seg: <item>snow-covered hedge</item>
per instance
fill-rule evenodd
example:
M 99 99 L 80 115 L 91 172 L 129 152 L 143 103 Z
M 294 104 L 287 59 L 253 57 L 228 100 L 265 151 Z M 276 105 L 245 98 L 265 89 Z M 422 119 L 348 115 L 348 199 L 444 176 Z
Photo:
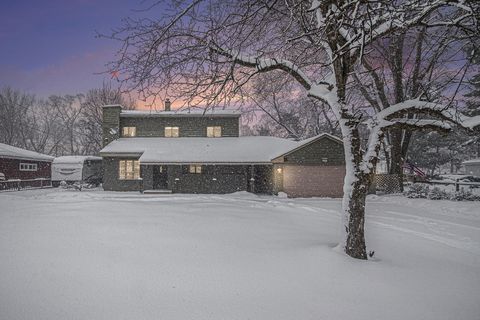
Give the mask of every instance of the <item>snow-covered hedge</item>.
M 480 201 L 480 195 L 473 194 L 470 190 L 462 190 L 455 192 L 449 192 L 442 189 L 438 187 L 431 187 L 425 184 L 413 184 L 403 193 L 409 198 L 421 198 L 435 200 L 443 200 L 466 201 Z

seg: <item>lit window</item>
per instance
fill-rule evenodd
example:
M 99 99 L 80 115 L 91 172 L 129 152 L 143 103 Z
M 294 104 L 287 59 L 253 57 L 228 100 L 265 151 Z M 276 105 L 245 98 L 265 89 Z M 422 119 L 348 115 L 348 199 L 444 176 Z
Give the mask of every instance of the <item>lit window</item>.
M 221 137 L 222 133 L 222 129 L 221 126 L 210 126 L 212 127 L 207 127 L 207 137 Z
M 137 160 L 120 160 L 119 163 L 119 179 L 122 180 L 135 180 L 140 178 L 140 162 Z
M 20 171 L 37 171 L 38 169 L 37 164 L 27 163 L 20 163 L 20 168 L 19 166 Z
M 123 127 L 122 130 L 122 136 L 125 137 L 135 137 L 136 135 L 136 127 Z
M 165 127 L 165 137 L 179 137 L 179 127 Z
M 189 168 L 189 173 L 194 174 L 201 174 L 202 172 L 202 166 L 200 165 L 190 165 Z

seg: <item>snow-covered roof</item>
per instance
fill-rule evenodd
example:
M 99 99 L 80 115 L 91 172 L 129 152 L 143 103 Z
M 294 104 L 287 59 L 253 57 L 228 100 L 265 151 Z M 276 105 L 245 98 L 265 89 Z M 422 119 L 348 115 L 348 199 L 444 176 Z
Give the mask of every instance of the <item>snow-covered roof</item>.
M 101 156 L 116 156 L 123 155 L 139 156 L 140 162 L 144 164 L 163 163 L 163 164 L 174 163 L 250 163 L 269 163 L 276 158 L 306 145 L 322 137 L 328 137 L 342 143 L 341 139 L 328 134 L 320 134 L 320 135 L 301 141 L 296 141 L 268 136 L 253 136 L 210 138 L 199 137 L 185 138 L 121 138 L 112 142 L 99 152 Z
M 469 161 L 464 161 L 463 164 L 480 164 L 480 158 L 476 158 L 478 159 L 467 160 Z
M 0 158 L 6 158 L 26 160 L 41 161 L 45 161 L 49 162 L 53 161 L 54 157 L 48 155 L 42 154 L 32 151 L 11 146 L 6 144 L 0 143 Z
M 81 164 L 86 160 L 102 160 L 102 158 L 101 157 L 93 156 L 62 156 L 60 157 L 56 157 L 53 162 L 55 164 Z
M 238 117 L 241 115 L 239 111 L 233 110 L 209 109 L 208 110 L 202 109 L 196 109 L 192 110 L 174 110 L 170 111 L 140 110 L 123 110 L 120 115 L 122 117 Z
M 140 156 L 140 162 L 144 164 L 159 163 L 248 163 L 270 163 L 272 159 L 298 146 L 299 142 L 275 137 L 259 136 L 244 136 L 242 137 L 204 138 L 203 137 L 187 138 L 121 138 L 112 142 L 99 152 L 103 156 L 116 155 L 133 155 Z

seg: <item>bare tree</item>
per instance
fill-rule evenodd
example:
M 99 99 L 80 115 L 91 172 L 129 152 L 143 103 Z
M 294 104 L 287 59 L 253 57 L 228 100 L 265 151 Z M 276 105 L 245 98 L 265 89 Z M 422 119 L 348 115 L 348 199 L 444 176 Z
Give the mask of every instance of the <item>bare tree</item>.
M 258 130 L 265 131 L 266 128 L 270 128 L 269 133 L 276 136 L 292 138 L 299 140 L 317 135 L 323 132 L 327 132 L 333 134 L 338 134 L 338 123 L 327 105 L 321 101 L 313 100 L 306 95 L 303 89 L 296 82 L 292 82 L 289 76 L 283 73 L 275 72 L 257 75 L 252 81 L 252 93 L 244 93 L 252 103 L 246 106 L 247 111 L 261 111 L 259 118 L 254 120 L 254 127 Z
M 127 20 L 125 27 L 114 33 L 111 37 L 124 42 L 117 61 L 111 65 L 112 70 L 122 75 L 122 80 L 149 95 L 167 94 L 185 98 L 189 101 L 203 101 L 209 106 L 241 97 L 243 91 L 248 91 L 250 81 L 256 74 L 277 71 L 285 72 L 304 89 L 307 95 L 328 105 L 338 120 L 344 142 L 346 169 L 343 204 L 344 251 L 353 258 L 367 259 L 364 231 L 366 193 L 375 167 L 384 131 L 394 127 L 450 129 L 449 121 L 472 129 L 480 120 L 462 117 L 448 104 L 427 102 L 417 97 L 380 111 L 372 109 L 367 112 L 346 95 L 354 73 L 373 43 L 392 33 L 418 26 L 441 29 L 458 29 L 465 39 L 476 32 L 478 7 L 477 2 L 436 0 L 374 1 L 353 0 L 349 1 L 269 1 L 251 0 L 241 1 L 197 0 L 193 1 L 173 1 L 171 10 L 160 13 L 159 21 L 145 20 Z M 366 122 L 369 127 L 369 139 L 366 149 L 362 149 L 360 131 Z M 406 114 L 422 114 L 429 117 L 421 120 L 402 118 Z
M 41 153 L 52 154 L 54 150 L 58 150 L 59 144 L 64 140 L 63 131 L 63 126 L 58 112 L 47 100 L 35 99 L 35 100 L 31 108 L 29 109 L 25 119 L 25 127 L 20 132 L 24 141 L 24 147 Z
M 5 87 L 0 92 L 0 142 L 11 145 L 25 148 L 26 146 L 23 136 L 25 130 L 28 130 L 29 125 L 26 120 L 30 109 L 34 102 L 34 96 L 13 89 L 9 87 Z
M 76 95 L 72 95 L 58 96 L 54 95 L 49 97 L 47 102 L 55 112 L 61 124 L 61 135 L 63 138 L 57 146 L 61 148 L 61 150 L 54 150 L 55 155 L 75 155 L 84 154 L 84 150 L 83 147 L 79 141 L 80 134 L 80 125 L 82 109 L 82 104 L 84 97 L 81 93 Z
M 359 90 L 368 104 L 378 111 L 385 109 L 392 105 L 421 96 L 427 99 L 433 100 L 438 99 L 440 93 L 457 92 L 455 88 L 462 84 L 462 80 L 469 69 L 468 57 L 462 47 L 466 43 L 462 39 L 458 39 L 455 30 L 445 30 L 439 33 L 434 29 L 422 26 L 408 30 L 400 30 L 371 45 L 372 50 L 368 57 L 364 56 L 362 62 L 363 67 L 353 75 Z M 387 130 L 385 136 L 384 152 L 387 163 L 388 173 L 397 174 L 400 180 L 399 186 L 403 186 L 403 172 L 402 165 L 407 153 L 413 133 L 412 129 L 399 127 Z M 406 118 L 411 118 L 413 114 L 407 114 Z
M 80 139 L 84 149 L 84 154 L 96 154 L 102 147 L 102 106 L 112 104 L 120 104 L 126 109 L 135 109 L 135 103 L 130 97 L 125 97 L 119 89 L 114 87 L 109 83 L 104 83 L 101 88 L 89 90 L 86 94 L 85 99 L 82 103 L 81 114 L 81 119 L 79 119 L 81 135 Z

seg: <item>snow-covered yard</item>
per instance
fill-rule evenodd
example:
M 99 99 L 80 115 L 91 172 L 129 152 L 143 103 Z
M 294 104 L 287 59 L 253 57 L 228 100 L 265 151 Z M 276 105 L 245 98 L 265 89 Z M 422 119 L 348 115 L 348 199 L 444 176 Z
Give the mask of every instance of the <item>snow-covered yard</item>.
M 369 197 L 367 212 L 367 243 L 370 250 L 375 250 L 375 259 L 365 262 L 351 259 L 333 249 L 339 238 L 340 219 L 339 214 L 340 201 L 328 199 L 288 199 L 276 197 L 261 197 L 244 193 L 229 195 L 146 195 L 97 191 L 80 192 L 51 189 L 0 193 L 0 319 L 298 319 L 469 319 L 480 319 L 480 203 L 408 199 L 399 196 Z

